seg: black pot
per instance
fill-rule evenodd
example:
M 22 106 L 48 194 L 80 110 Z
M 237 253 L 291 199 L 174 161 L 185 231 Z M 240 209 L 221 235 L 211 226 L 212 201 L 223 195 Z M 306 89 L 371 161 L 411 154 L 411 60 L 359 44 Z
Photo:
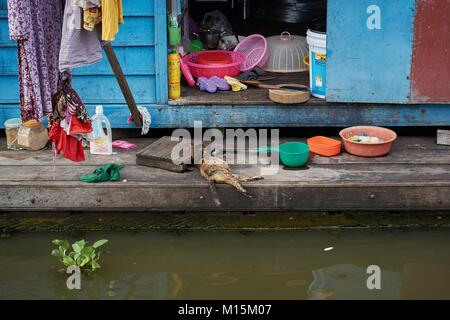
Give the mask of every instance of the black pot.
M 224 33 L 213 29 L 201 29 L 198 33 L 194 33 L 195 36 L 202 42 L 204 47 L 208 49 L 212 49 L 214 50 L 218 48 L 219 42 L 221 38 Z

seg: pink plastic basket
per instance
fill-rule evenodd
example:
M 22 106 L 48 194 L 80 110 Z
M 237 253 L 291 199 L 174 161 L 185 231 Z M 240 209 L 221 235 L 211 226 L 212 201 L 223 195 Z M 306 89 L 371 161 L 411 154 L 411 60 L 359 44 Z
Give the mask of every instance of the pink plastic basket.
M 245 55 L 246 59 L 242 66 L 241 71 L 247 71 L 251 70 L 257 66 L 262 67 L 267 63 L 269 56 L 269 48 L 266 40 L 264 36 L 258 34 L 254 34 L 249 36 L 244 39 L 238 44 L 234 50 L 235 52 L 239 52 Z
M 225 76 L 229 76 L 233 77 L 238 75 L 241 70 L 241 66 L 245 60 L 245 56 L 239 52 L 227 51 L 219 51 L 228 53 L 232 58 L 232 63 L 221 65 L 210 65 L 200 64 L 196 63 L 198 55 L 202 52 L 195 52 L 190 54 L 183 57 L 183 62 L 188 66 L 191 73 L 195 78 L 202 77 L 211 78 L 209 77 L 215 76 L 223 78 Z

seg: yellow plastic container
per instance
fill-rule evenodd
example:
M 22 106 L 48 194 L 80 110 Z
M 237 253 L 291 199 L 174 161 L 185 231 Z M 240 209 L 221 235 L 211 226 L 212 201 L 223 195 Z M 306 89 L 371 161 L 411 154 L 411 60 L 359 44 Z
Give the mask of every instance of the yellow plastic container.
M 180 98 L 181 94 L 181 80 L 180 55 L 177 53 L 171 53 L 168 57 L 168 94 L 170 99 L 176 99 Z

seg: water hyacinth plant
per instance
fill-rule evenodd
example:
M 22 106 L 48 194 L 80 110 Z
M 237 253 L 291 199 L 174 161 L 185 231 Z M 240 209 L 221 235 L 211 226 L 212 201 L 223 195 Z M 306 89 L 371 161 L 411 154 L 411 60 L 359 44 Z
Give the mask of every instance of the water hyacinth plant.
M 52 250 L 51 255 L 56 257 L 63 263 L 65 267 L 73 266 L 77 266 L 84 270 L 88 270 L 93 272 L 101 267 L 98 261 L 102 252 L 96 250 L 101 246 L 107 243 L 109 241 L 105 239 L 96 241 L 93 245 L 88 245 L 88 242 L 84 240 L 85 239 L 74 242 L 71 246 L 68 241 L 55 239 L 51 242 L 55 245 L 59 247 Z

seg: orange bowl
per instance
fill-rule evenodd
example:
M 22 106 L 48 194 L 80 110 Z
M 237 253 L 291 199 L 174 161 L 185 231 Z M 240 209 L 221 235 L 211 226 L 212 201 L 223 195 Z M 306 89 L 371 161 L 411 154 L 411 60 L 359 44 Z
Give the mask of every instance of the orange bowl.
M 396 133 L 389 129 L 381 127 L 373 126 L 357 126 L 344 129 L 339 132 L 340 136 L 343 140 L 344 147 L 347 152 L 354 155 L 364 157 L 374 157 L 383 156 L 389 153 L 392 147 L 392 143 L 397 137 Z M 377 137 L 383 139 L 383 142 L 377 143 L 369 143 L 353 142 L 348 138 L 353 135 L 364 135 Z
M 307 140 L 307 144 L 309 145 L 310 151 L 321 156 L 329 157 L 338 155 L 341 151 L 341 141 L 322 136 L 315 136 Z

